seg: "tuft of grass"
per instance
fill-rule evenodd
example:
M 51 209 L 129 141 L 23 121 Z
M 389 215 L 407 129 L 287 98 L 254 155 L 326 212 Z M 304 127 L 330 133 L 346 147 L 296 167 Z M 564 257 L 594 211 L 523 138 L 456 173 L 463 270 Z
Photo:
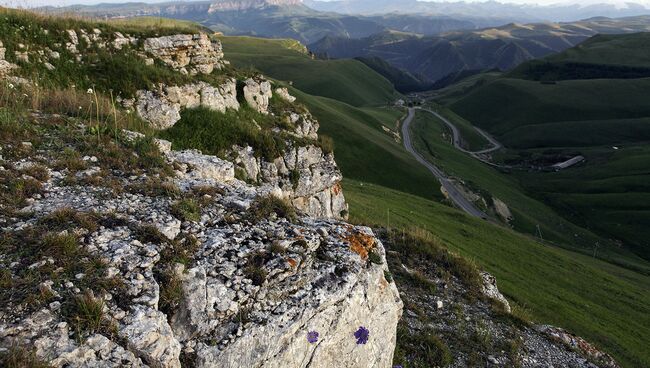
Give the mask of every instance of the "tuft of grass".
M 66 207 L 56 210 L 38 220 L 39 224 L 45 226 L 51 231 L 62 231 L 70 228 L 79 227 L 86 229 L 91 232 L 97 231 L 99 216 L 93 213 L 85 213 L 79 212 L 71 208 Z
M 379 254 L 376 250 L 371 250 L 368 255 L 368 259 L 371 263 L 379 265 L 383 264 L 381 256 Z
M 174 202 L 171 206 L 171 213 L 178 218 L 183 221 L 199 221 L 201 217 L 201 209 L 197 201 L 191 198 L 187 198 Z
M 104 309 L 105 305 L 103 300 L 94 296 L 93 292 L 88 290 L 84 294 L 76 296 L 73 301 L 68 304 L 64 309 L 64 314 L 76 333 L 77 339 L 81 340 L 83 336 L 87 336 L 97 333 L 105 334 L 111 336 L 115 333 L 113 325 L 105 318 Z
M 244 268 L 244 273 L 245 277 L 252 280 L 253 285 L 259 286 L 263 284 L 266 280 L 268 273 L 261 267 L 252 265 Z
M 429 264 L 433 263 L 457 277 L 468 287 L 472 294 L 479 295 L 482 285 L 482 280 L 478 269 L 473 263 L 462 257 L 451 252 L 433 236 L 429 233 L 420 229 L 413 229 L 409 231 L 401 231 L 397 230 L 387 231 L 386 234 L 393 249 L 400 252 L 400 258 L 407 264 L 416 264 L 420 263 L 422 259 L 426 259 Z M 422 279 L 414 272 L 409 277 L 415 280 Z
M 8 368 L 50 368 L 53 367 L 43 360 L 37 357 L 34 351 L 22 346 L 13 343 L 6 351 L 0 353 L 0 366 Z
M 399 325 L 397 332 L 397 339 L 398 343 L 395 350 L 393 364 L 411 368 L 420 368 L 443 367 L 449 365 L 452 361 L 452 356 L 448 347 L 440 338 L 436 336 L 434 331 L 427 329 L 420 331 L 410 331 L 407 326 Z
M 272 195 L 266 196 L 258 196 L 253 202 L 250 207 L 249 214 L 252 220 L 258 222 L 269 217 L 273 213 L 282 218 L 284 218 L 292 222 L 297 221 L 297 215 L 294 207 L 287 201 Z

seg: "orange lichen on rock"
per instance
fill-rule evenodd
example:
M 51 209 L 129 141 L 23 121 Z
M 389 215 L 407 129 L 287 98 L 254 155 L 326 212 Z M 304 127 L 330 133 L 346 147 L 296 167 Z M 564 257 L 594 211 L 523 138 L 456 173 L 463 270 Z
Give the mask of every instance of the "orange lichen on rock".
M 349 232 L 344 238 L 350 245 L 350 249 L 361 256 L 362 260 L 366 260 L 370 251 L 374 249 L 376 245 L 376 241 L 374 237 L 363 233 L 354 231 L 355 232 Z
M 342 191 L 342 189 L 340 183 L 336 183 L 332 188 L 332 193 L 336 194 L 334 195 L 339 195 Z

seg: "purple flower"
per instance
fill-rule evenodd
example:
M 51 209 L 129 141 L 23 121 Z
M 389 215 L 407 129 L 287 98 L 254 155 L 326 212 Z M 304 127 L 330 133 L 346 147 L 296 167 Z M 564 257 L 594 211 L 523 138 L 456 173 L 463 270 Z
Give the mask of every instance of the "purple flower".
M 360 326 L 358 330 L 354 333 L 354 337 L 356 338 L 357 342 L 357 344 L 366 344 L 368 340 L 369 336 L 369 331 L 366 327 Z
M 319 333 L 316 331 L 309 331 L 307 334 L 307 339 L 309 343 L 313 343 L 312 344 L 317 342 L 319 337 Z

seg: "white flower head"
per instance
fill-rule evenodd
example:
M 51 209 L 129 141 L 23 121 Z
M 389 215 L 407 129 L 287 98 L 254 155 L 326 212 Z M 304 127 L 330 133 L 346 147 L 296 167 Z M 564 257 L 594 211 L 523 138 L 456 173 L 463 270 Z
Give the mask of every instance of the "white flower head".
M 9 86 L 8 84 L 9 89 L 13 89 L 16 87 L 14 85 L 10 83 Z
M 87 94 L 93 94 L 94 92 L 92 88 L 90 88 L 87 90 Z

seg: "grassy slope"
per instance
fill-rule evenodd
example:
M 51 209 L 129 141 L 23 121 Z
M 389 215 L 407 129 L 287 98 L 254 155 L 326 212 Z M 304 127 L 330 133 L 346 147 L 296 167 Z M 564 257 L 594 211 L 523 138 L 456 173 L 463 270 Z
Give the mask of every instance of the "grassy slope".
M 632 119 L 650 116 L 650 101 L 647 97 L 647 92 L 650 88 L 650 79 L 620 80 L 585 80 L 563 81 L 553 85 L 548 85 L 537 82 L 518 79 L 502 78 L 472 92 L 464 98 L 449 106 L 457 113 L 478 126 L 486 129 L 496 135 L 502 135 L 513 129 L 527 125 L 566 121 Z M 558 136 L 564 133 L 557 131 Z
M 346 180 L 343 188 L 349 201 L 353 220 L 369 224 L 387 225 L 389 209 L 391 227 L 417 227 L 431 231 L 453 250 L 473 260 L 497 277 L 500 289 L 509 299 L 526 308 L 537 322 L 561 325 L 598 344 L 613 354 L 624 366 L 631 367 L 649 366 L 650 354 L 645 343 L 650 330 L 650 278 L 589 257 L 553 247 L 545 246 L 523 235 L 470 217 L 460 212 L 416 196 L 370 184 Z
M 297 97 L 299 102 L 304 103 L 321 124 L 320 133 L 331 136 L 334 140 L 336 160 L 345 177 L 374 183 L 431 199 L 441 199 L 440 185 L 430 173 L 412 158 L 392 136 L 383 131 L 382 126 L 394 128 L 395 120 L 402 115 L 400 111 L 375 108 L 356 108 L 342 102 L 323 97 L 313 96 L 293 89 L 292 93 Z
M 598 35 L 588 40 L 576 47 L 556 55 L 551 56 L 544 59 L 553 62 L 573 62 L 622 65 L 637 67 L 646 67 L 650 65 L 650 50 L 648 47 L 650 40 L 650 33 L 635 33 L 637 34 L 614 35 Z
M 303 52 L 285 47 L 287 41 L 281 40 L 271 40 L 247 37 L 219 37 L 222 41 L 227 58 L 236 66 L 240 68 L 248 68 L 253 67 L 276 79 L 294 82 L 295 87 L 307 93 L 332 98 L 356 106 L 383 105 L 398 97 L 390 82 L 359 61 L 353 60 L 313 60 Z
M 603 240 L 596 235 L 575 225 L 564 219 L 548 206 L 542 202 L 531 198 L 527 193 L 531 191 L 542 190 L 536 188 L 532 190 L 520 185 L 516 176 L 505 174 L 468 156 L 452 147 L 450 143 L 442 138 L 443 132 L 447 132 L 447 128 L 436 118 L 430 114 L 419 112 L 416 116 L 413 127 L 414 143 L 417 149 L 426 157 L 450 175 L 459 177 L 489 192 L 506 203 L 514 214 L 515 220 L 513 224 L 516 230 L 532 235 L 536 233 L 536 225 L 539 224 L 544 238 L 570 248 L 586 253 L 591 253 L 595 242 L 601 242 L 600 256 L 608 260 L 634 267 L 644 268 L 650 271 L 650 265 L 630 254 L 621 255 L 618 250 L 614 251 L 614 244 Z
M 345 176 L 344 189 L 351 208 L 353 220 L 369 224 L 386 225 L 388 216 L 392 226 L 410 227 L 415 226 L 432 231 L 453 249 L 476 261 L 499 278 L 500 286 L 509 298 L 529 309 L 538 321 L 556 324 L 570 329 L 605 347 L 627 366 L 647 365 L 650 359 L 642 342 L 648 331 L 638 326 L 648 326 L 648 277 L 577 254 L 556 248 L 542 245 L 529 238 L 509 230 L 467 217 L 460 212 L 423 197 L 431 197 L 438 192 L 438 185 L 426 171 L 418 166 L 390 136 L 383 132 L 381 124 L 391 128 L 397 114 L 383 109 L 357 108 L 336 100 L 305 93 L 293 90 L 299 101 L 307 105 L 321 123 L 321 132 L 334 137 L 337 160 Z M 513 181 L 493 177 L 494 185 L 502 186 L 503 190 L 510 191 Z M 292 73 L 285 78 L 294 81 L 297 87 L 299 80 Z M 481 167 L 476 175 L 486 174 L 485 168 Z M 524 208 L 520 217 L 527 216 L 528 208 Z M 449 156 L 450 161 L 461 160 L 456 156 Z M 455 164 L 447 162 L 448 168 L 452 170 Z M 227 41 L 225 54 L 229 57 Z M 275 59 L 280 64 L 284 59 Z
M 396 120 L 403 115 L 401 111 L 377 107 L 356 107 L 355 104 L 364 101 L 363 105 L 385 105 L 394 99 L 395 92 L 385 79 L 358 61 L 331 61 L 313 60 L 307 56 L 295 41 L 261 39 L 246 37 L 222 37 L 226 58 L 237 67 L 255 68 L 279 80 L 294 80 L 291 92 L 298 98 L 298 102 L 305 104 L 321 124 L 320 133 L 334 138 L 336 159 L 345 177 L 367 181 L 431 199 L 442 199 L 439 184 L 431 174 L 414 160 L 392 136 L 383 131 L 382 125 L 394 129 Z

